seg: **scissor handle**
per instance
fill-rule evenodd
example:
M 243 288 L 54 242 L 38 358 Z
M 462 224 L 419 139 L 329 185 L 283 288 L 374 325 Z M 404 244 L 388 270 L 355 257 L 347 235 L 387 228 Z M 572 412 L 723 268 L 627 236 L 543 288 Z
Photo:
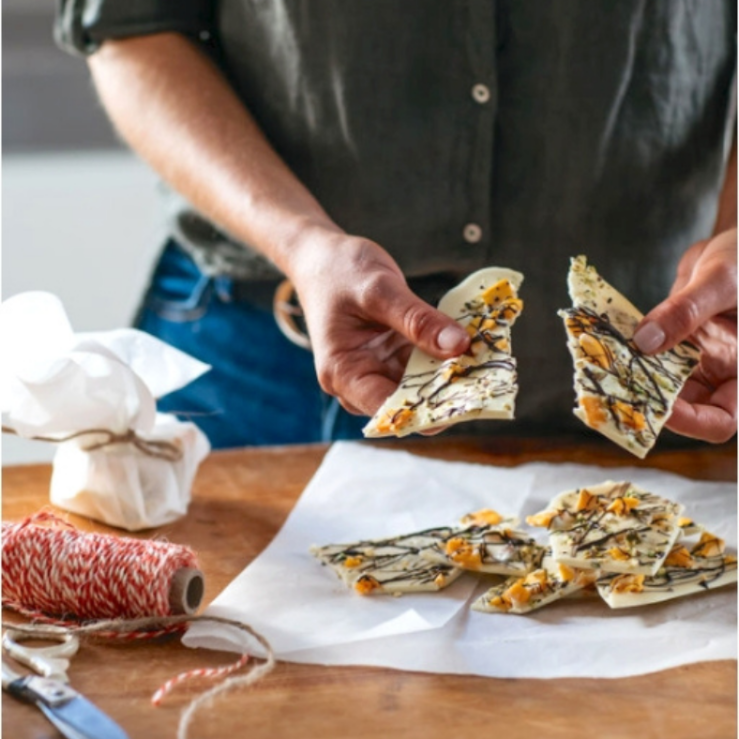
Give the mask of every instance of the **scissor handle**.
M 9 688 L 10 684 L 23 677 L 22 675 L 12 670 L 5 660 L 2 660 L 1 667 L 1 674 L 2 686 L 5 690 Z
M 42 636 L 23 632 L 8 628 L 2 636 L 2 648 L 5 653 L 20 663 L 25 665 L 40 675 L 68 682 L 67 673 L 70 658 L 76 653 L 79 647 L 79 640 L 75 635 L 68 632 L 61 632 L 57 634 L 49 633 Z M 30 639 L 56 642 L 50 646 L 40 647 L 23 646 L 19 643 Z

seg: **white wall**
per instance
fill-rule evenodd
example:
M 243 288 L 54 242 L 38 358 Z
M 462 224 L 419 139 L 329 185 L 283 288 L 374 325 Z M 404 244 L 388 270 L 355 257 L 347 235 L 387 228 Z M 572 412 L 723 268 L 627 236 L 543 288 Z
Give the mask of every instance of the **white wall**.
M 60 296 L 75 330 L 101 330 L 129 325 L 163 237 L 155 175 L 128 152 L 110 152 L 101 153 L 64 153 L 4 156 L 2 170 L 2 299 L 27 290 L 46 290 Z M 2 435 L 2 465 L 50 460 L 54 451 L 53 446 Z

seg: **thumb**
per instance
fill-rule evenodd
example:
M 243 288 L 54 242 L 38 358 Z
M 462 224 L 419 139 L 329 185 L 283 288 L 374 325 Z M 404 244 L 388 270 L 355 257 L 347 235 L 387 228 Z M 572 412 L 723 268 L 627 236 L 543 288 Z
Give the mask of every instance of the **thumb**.
M 689 282 L 672 294 L 644 317 L 636 331 L 633 338 L 635 344 L 643 353 L 652 354 L 661 351 L 667 351 L 696 332 L 704 324 L 715 316 L 736 308 L 736 271 L 725 263 L 716 262 L 707 268 L 695 270 Z
M 397 285 L 392 298 L 382 301 L 382 312 L 374 311 L 375 317 L 404 336 L 413 344 L 430 355 L 440 359 L 456 356 L 467 350 L 470 340 L 466 331 L 454 320 L 443 313 L 433 308 L 415 295 L 406 284 Z

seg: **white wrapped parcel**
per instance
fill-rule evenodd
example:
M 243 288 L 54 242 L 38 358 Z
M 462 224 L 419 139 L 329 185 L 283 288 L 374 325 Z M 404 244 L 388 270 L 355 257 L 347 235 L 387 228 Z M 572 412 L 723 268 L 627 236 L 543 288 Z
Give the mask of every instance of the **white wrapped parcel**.
M 0 370 L 0 403 L 4 428 L 22 437 L 53 441 L 60 444 L 54 460 L 51 488 L 51 503 L 78 514 L 133 531 L 164 524 L 184 515 L 188 507 L 192 482 L 198 465 L 211 449 L 206 436 L 193 424 L 156 412 L 156 398 L 181 388 L 207 371 L 209 366 L 146 333 L 131 328 L 102 332 L 74 333 L 59 299 L 50 293 L 30 292 L 11 297 L 0 306 L 0 344 L 4 358 Z

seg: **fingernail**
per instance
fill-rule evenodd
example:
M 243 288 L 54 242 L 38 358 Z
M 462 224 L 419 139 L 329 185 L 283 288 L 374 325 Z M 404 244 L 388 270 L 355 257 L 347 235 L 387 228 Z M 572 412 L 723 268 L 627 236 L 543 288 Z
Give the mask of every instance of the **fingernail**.
M 437 346 L 443 351 L 452 351 L 460 347 L 466 337 L 466 333 L 460 328 L 453 326 L 447 326 L 437 335 Z
M 633 341 L 640 350 L 645 353 L 651 353 L 655 351 L 665 342 L 666 336 L 664 332 L 658 324 L 651 321 L 649 321 L 640 327 L 633 337 Z

